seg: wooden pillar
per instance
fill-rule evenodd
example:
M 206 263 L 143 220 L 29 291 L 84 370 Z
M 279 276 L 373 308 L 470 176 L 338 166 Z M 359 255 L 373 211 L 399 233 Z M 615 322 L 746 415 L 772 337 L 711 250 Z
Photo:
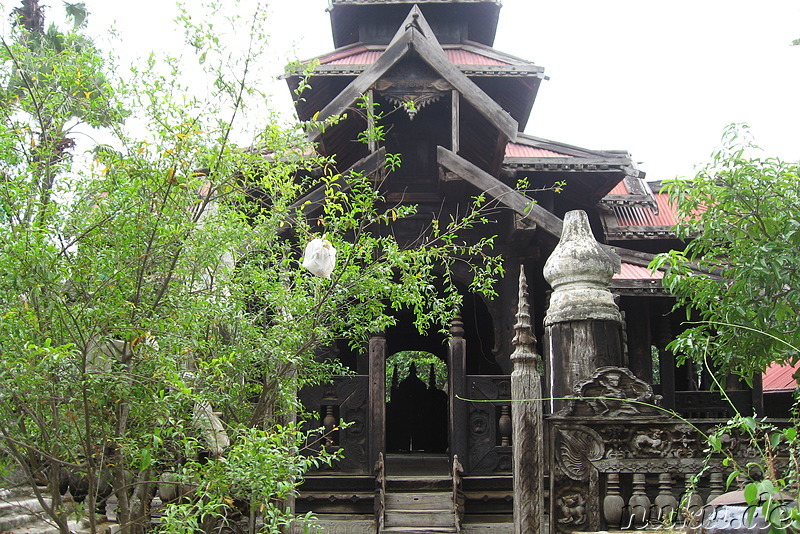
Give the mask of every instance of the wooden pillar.
M 458 154 L 460 147 L 460 93 L 454 89 L 451 94 L 452 96 L 452 106 L 451 121 L 452 133 L 451 150 L 454 154 Z
M 619 257 L 613 258 L 601 248 L 594 238 L 585 212 L 577 210 L 566 213 L 560 241 L 545 265 L 543 275 L 553 288 L 550 304 L 545 320 L 549 360 L 550 393 L 555 398 L 553 405 L 556 412 L 566 406 L 566 401 L 557 399 L 572 394 L 574 386 L 581 380 L 590 376 L 597 368 L 605 366 L 623 366 L 623 354 L 621 325 L 622 320 L 619 310 L 608 287 L 614 272 L 620 271 Z
M 386 389 L 386 369 L 387 345 L 384 333 L 376 333 L 369 340 L 369 458 L 370 466 L 375 465 L 379 458 L 380 453 L 385 453 L 386 429 L 386 403 L 385 399 Z
M 373 134 L 376 126 L 375 121 L 374 91 L 371 89 L 367 91 L 367 129 L 370 135 L 370 139 L 368 141 L 368 149 L 370 153 L 376 152 L 378 148 L 378 144 Z
M 658 326 L 657 324 L 656 344 L 659 351 L 659 366 L 661 382 L 662 406 L 666 409 L 674 409 L 676 405 L 675 393 L 676 389 L 676 384 L 675 367 L 676 363 L 674 354 L 665 348 L 672 338 L 669 316 L 666 313 L 661 316 Z
M 451 460 L 453 456 L 457 455 L 461 463 L 467 471 L 469 470 L 468 459 L 468 404 L 457 397 L 466 398 L 466 343 L 462 319 L 457 314 L 451 322 L 448 352 L 448 377 L 449 401 L 449 436 Z
M 536 339 L 532 331 L 528 300 L 527 283 L 523 266 L 520 266 L 518 310 L 513 343 L 515 349 L 510 358 L 514 368 L 511 374 L 513 471 L 514 493 L 513 507 L 514 527 L 515 534 L 541 533 L 544 522 L 544 493 L 543 482 L 544 460 L 544 431 L 542 409 L 542 392 L 540 375 L 537 369 L 537 357 L 534 351 Z
M 629 358 L 628 366 L 637 377 L 649 384 L 653 382 L 651 329 L 649 308 L 649 304 L 642 299 L 636 299 L 631 308 L 625 316 L 627 332 L 627 343 Z

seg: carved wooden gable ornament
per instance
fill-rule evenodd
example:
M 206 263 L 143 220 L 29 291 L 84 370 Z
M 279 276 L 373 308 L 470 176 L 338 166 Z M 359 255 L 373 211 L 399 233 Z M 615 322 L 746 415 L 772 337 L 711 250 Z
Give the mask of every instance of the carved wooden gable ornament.
M 667 416 L 666 412 L 660 409 L 661 396 L 654 394 L 652 386 L 636 377 L 628 368 L 622 367 L 606 366 L 597 369 L 592 376 L 576 384 L 574 390 L 574 397 L 566 408 L 558 415 L 573 416 L 600 416 L 609 417 L 644 416 Z

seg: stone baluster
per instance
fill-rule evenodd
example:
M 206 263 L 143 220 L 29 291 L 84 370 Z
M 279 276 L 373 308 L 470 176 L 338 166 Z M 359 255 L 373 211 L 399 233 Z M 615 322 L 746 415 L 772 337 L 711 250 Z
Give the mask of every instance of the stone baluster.
M 559 398 L 572 395 L 574 386 L 580 381 L 590 376 L 598 367 L 623 365 L 622 320 L 620 312 L 609 289 L 609 284 L 613 274 L 620 269 L 620 260 L 603 250 L 594 238 L 585 212 L 578 210 L 566 213 L 560 241 L 544 266 L 543 275 L 553 290 L 545 321 L 550 372 L 549 377 L 552 397 Z M 555 412 L 566 406 L 565 400 L 556 400 L 553 404 Z
M 633 473 L 632 494 L 628 502 L 633 526 L 642 526 L 647 522 L 650 512 L 651 502 L 645 491 L 646 487 L 645 474 Z
M 526 277 L 524 267 L 520 266 L 518 310 L 516 318 L 515 335 L 512 341 L 515 349 L 510 358 L 514 368 L 511 375 L 513 450 L 513 477 L 514 489 L 513 512 L 515 534 L 528 534 L 542 532 L 544 528 L 544 490 L 543 486 L 544 448 L 544 430 L 541 399 L 542 395 L 540 375 L 537 369 L 537 356 L 534 351 L 536 340 L 531 328 Z
M 500 446 L 506 447 L 511 445 L 512 423 L 510 414 L 511 410 L 510 406 L 504 405 L 500 407 L 501 413 L 498 422 L 498 432 L 500 439 Z
M 603 501 L 603 513 L 607 529 L 622 528 L 622 517 L 625 505 L 625 500 L 620 491 L 620 475 L 617 473 L 608 473 L 606 481 L 606 494 Z
M 675 517 L 678 509 L 678 503 L 676 498 L 673 493 L 673 479 L 671 473 L 660 473 L 658 478 L 659 482 L 659 492 L 654 501 L 655 507 L 654 511 L 655 515 L 653 519 L 659 522 L 663 522 Z
M 713 471 L 710 473 L 709 482 L 710 492 L 705 503 L 709 504 L 717 497 L 718 497 L 724 493 L 724 489 L 723 474 L 721 471 Z

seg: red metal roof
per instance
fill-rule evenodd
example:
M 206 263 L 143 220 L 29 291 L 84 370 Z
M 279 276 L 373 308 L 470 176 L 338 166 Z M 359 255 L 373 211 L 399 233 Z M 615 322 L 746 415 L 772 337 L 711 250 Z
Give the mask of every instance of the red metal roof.
M 638 280 L 659 280 L 663 278 L 663 273 L 659 271 L 652 272 L 649 268 L 622 262 L 621 267 L 621 272 L 614 274 L 613 279 Z
M 506 147 L 505 157 L 520 157 L 543 158 L 571 158 L 572 156 L 545 149 L 514 143 L 508 143 Z
M 445 49 L 444 52 L 453 64 L 460 65 L 477 65 L 500 66 L 504 66 L 509 65 L 509 63 L 468 51 L 456 49 Z
M 366 65 L 374 63 L 384 52 L 383 50 L 367 50 L 366 47 L 357 47 L 349 49 L 331 54 L 320 58 L 320 64 L 325 65 Z
M 384 50 L 368 50 L 364 45 L 336 52 L 322 57 L 319 60 L 321 65 L 368 65 L 373 63 L 383 54 Z M 449 60 L 454 64 L 459 65 L 472 65 L 505 66 L 510 64 L 508 63 L 473 52 L 457 49 L 445 49 L 444 51 Z
M 762 384 L 764 392 L 794 391 L 797 387 L 797 381 L 793 378 L 793 374 L 800 368 L 800 363 L 793 366 L 774 364 L 770 366 L 762 376 Z
M 648 207 L 644 206 L 613 206 L 613 211 L 616 217 L 618 226 L 652 226 L 671 227 L 677 224 L 678 220 L 673 208 L 670 203 L 666 194 L 656 193 L 655 197 L 658 208 L 658 214 Z M 612 190 L 612 194 L 621 194 L 616 193 Z

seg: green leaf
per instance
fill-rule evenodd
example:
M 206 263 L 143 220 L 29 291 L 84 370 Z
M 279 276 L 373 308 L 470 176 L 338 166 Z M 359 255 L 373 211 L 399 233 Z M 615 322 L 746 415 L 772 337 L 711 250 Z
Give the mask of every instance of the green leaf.
M 745 485 L 744 492 L 744 498 L 747 503 L 752 506 L 758 504 L 759 500 L 759 489 L 756 483 L 751 482 Z
M 152 449 L 146 448 L 141 451 L 139 466 L 139 471 L 143 471 L 149 467 L 152 463 L 151 450 Z

